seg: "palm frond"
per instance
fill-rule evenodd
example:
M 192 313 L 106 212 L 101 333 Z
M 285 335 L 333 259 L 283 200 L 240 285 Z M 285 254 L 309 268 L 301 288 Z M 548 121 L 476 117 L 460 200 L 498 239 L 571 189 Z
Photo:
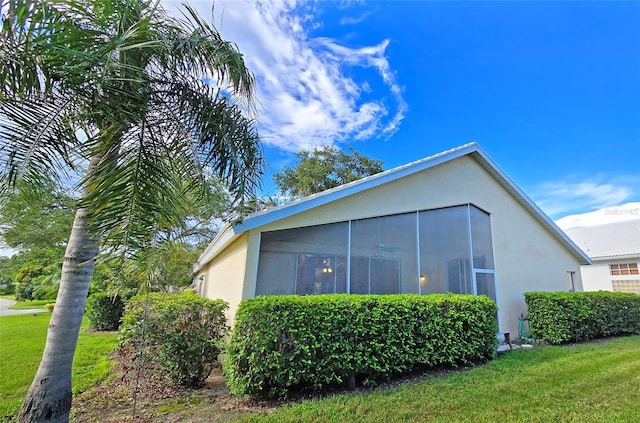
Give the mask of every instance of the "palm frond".
M 0 104 L 0 187 L 6 188 L 14 185 L 19 178 L 41 185 L 47 178 L 56 178 L 75 168 L 75 159 L 72 152 L 78 153 L 82 148 L 75 134 L 74 121 L 74 105 L 72 100 L 64 97 L 53 97 L 45 101 L 34 96 L 27 98 L 7 100 L 6 97 Z
M 235 43 L 223 40 L 218 30 L 203 20 L 193 8 L 187 4 L 183 4 L 185 11 L 182 12 L 184 19 L 173 19 L 174 25 L 165 27 L 164 38 L 170 46 L 170 53 L 161 64 L 162 68 L 168 69 L 173 74 L 188 74 L 193 73 L 202 80 L 211 79 L 222 85 L 225 81 L 230 83 L 230 91 L 249 108 L 250 112 L 255 112 L 254 102 L 254 92 L 255 80 L 252 72 L 247 68 L 242 55 Z
M 22 49 L 20 67 L 32 66 L 41 85 L 33 90 L 32 100 L 20 102 L 17 96 L 0 106 L 6 122 L 0 123 L 1 167 L 8 182 L 14 180 L 21 174 L 34 178 L 39 170 L 56 173 L 73 165 L 72 156 L 98 160 L 84 180 L 86 195 L 81 204 L 89 213 L 92 231 L 110 244 L 134 250 L 148 244 L 159 227 L 181 226 L 185 208 L 194 198 L 206 198 L 210 176 L 222 182 L 238 202 L 251 196 L 258 186 L 264 164 L 255 122 L 244 114 L 252 109 L 254 79 L 236 46 L 222 39 L 219 33 L 187 6 L 183 20 L 169 18 L 157 2 L 120 0 L 66 1 L 52 0 L 46 3 L 56 18 L 29 33 L 19 33 L 22 29 L 12 22 L 8 33 Z M 0 74 L 13 75 L 16 79 L 2 87 L 9 96 L 13 87 L 23 84 L 15 74 L 20 68 L 12 65 L 0 65 Z M 80 127 L 89 129 L 89 139 L 80 141 L 72 134 Z M 212 79 L 220 82 L 215 87 L 206 82 Z M 1 47 L 0 54 L 8 53 Z
M 42 57 L 39 42 L 43 34 L 59 26 L 63 21 L 54 13 L 46 2 L 28 2 L 12 0 L 3 0 L 0 6 L 2 11 L 2 24 L 0 40 L 0 73 L 0 99 L 42 92 L 45 84 L 43 79 L 47 75 L 43 72 Z
M 254 127 L 254 121 L 245 117 L 241 109 L 226 97 L 219 95 L 219 91 L 202 82 L 184 78 L 158 86 L 154 91 L 153 108 L 158 111 L 153 116 L 160 118 L 155 120 L 154 128 L 165 130 L 165 138 L 169 148 L 190 159 L 193 166 L 184 169 L 190 172 L 192 176 L 182 175 L 188 179 L 202 173 L 202 168 L 212 173 L 227 184 L 230 190 L 236 192 L 236 197 L 250 196 L 258 186 L 264 164 L 257 132 Z

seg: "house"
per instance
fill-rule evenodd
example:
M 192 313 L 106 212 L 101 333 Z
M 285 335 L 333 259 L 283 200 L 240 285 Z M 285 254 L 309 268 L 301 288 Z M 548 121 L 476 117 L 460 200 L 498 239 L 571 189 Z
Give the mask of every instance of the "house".
M 200 293 L 208 298 L 221 298 L 230 303 L 229 316 L 232 320 L 240 301 L 257 295 L 286 294 L 354 293 L 363 294 L 418 293 L 423 294 L 449 292 L 487 295 L 495 300 L 500 310 L 498 316 L 501 331 L 517 333 L 518 317 L 527 313 L 523 292 L 582 290 L 579 267 L 591 261 L 526 195 L 475 142 L 277 207 L 249 215 L 239 224 L 226 226 L 201 255 L 195 269 L 195 282 Z
M 618 292 L 632 292 L 640 295 L 640 219 L 584 227 L 573 228 L 566 231 L 567 235 L 588 255 L 593 262 L 591 266 L 581 266 L 581 272 L 584 291 L 595 291 L 602 290 Z

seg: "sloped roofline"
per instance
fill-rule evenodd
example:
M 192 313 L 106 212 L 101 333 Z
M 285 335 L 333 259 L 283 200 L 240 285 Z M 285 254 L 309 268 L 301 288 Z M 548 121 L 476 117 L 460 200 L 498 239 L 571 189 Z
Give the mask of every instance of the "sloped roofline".
M 488 155 L 477 143 L 472 142 L 405 165 L 401 166 L 315 194 L 298 199 L 286 204 L 251 214 L 244 219 L 241 223 L 234 225 L 227 224 L 208 246 L 200 257 L 196 265 L 195 272 L 199 270 L 243 233 L 315 208 L 362 192 L 465 156 L 471 156 L 487 171 L 560 242 L 565 245 L 582 264 L 591 264 L 591 260 L 514 182 Z
M 628 254 L 606 255 L 594 256 L 589 258 L 593 261 L 606 261 L 619 260 L 636 259 L 640 259 L 640 253 L 630 253 Z

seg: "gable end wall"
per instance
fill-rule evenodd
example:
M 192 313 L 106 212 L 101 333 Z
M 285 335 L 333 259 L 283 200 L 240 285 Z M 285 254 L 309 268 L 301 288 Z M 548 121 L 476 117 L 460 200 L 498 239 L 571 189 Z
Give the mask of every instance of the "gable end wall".
M 491 214 L 491 220 L 499 304 L 502 326 L 501 330 L 509 330 L 514 338 L 517 334 L 517 320 L 521 313 L 527 315 L 522 293 L 529 291 L 568 291 L 567 271 L 575 272 L 576 290 L 583 290 L 580 278 L 580 265 L 577 258 L 567 249 L 474 159 L 467 155 L 446 163 L 366 191 L 330 203 L 250 231 L 245 276 L 243 282 L 245 299 L 254 295 L 259 247 L 260 232 L 329 223 L 427 209 L 432 209 L 471 203 Z

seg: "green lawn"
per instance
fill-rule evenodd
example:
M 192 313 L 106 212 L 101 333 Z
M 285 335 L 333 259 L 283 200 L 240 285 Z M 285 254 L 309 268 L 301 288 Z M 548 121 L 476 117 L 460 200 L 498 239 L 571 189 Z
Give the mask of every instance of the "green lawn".
M 367 394 L 336 395 L 323 400 L 311 400 L 283 407 L 274 413 L 264 416 L 246 415 L 238 421 L 299 422 L 423 422 L 630 422 L 640 422 L 640 335 L 575 345 L 544 347 L 514 351 L 484 365 L 470 370 L 451 373 L 445 377 L 432 377 L 418 383 Z M 44 345 L 45 335 L 50 313 L 41 313 L 34 315 L 0 316 L 0 422 L 7 416 L 16 413 L 35 373 Z M 106 376 L 110 367 L 107 354 L 116 346 L 116 333 L 85 333 L 80 335 L 74 370 L 74 392 L 80 392 Z
M 51 303 L 55 303 L 55 300 L 34 300 L 30 301 L 19 301 L 15 304 L 8 308 L 13 310 L 36 309 L 43 309 L 45 305 Z
M 55 300 L 35 300 L 31 301 L 19 301 L 8 309 L 14 310 L 33 309 L 42 309 L 47 304 L 51 303 L 55 303 Z M 8 295 L 0 295 L 0 298 L 15 301 L 15 295 L 10 294 Z
M 434 377 L 413 385 L 366 394 L 337 395 L 323 400 L 312 400 L 284 407 L 273 414 L 265 416 L 246 416 L 239 421 L 300 422 L 423 422 L 640 422 L 640 335 L 578 345 L 546 347 L 511 352 L 485 365 L 470 370 L 455 373 L 443 378 Z
M 38 367 L 44 349 L 47 327 L 52 313 L 43 312 L 35 315 L 30 314 L 0 317 L 0 421 L 5 421 L 10 416 L 15 414 L 19 408 Z M 79 339 L 73 369 L 73 393 L 81 392 L 107 375 L 111 365 L 108 359 L 109 353 L 117 344 L 117 334 L 100 332 L 90 333 L 85 333 L 86 325 L 85 321 Z

